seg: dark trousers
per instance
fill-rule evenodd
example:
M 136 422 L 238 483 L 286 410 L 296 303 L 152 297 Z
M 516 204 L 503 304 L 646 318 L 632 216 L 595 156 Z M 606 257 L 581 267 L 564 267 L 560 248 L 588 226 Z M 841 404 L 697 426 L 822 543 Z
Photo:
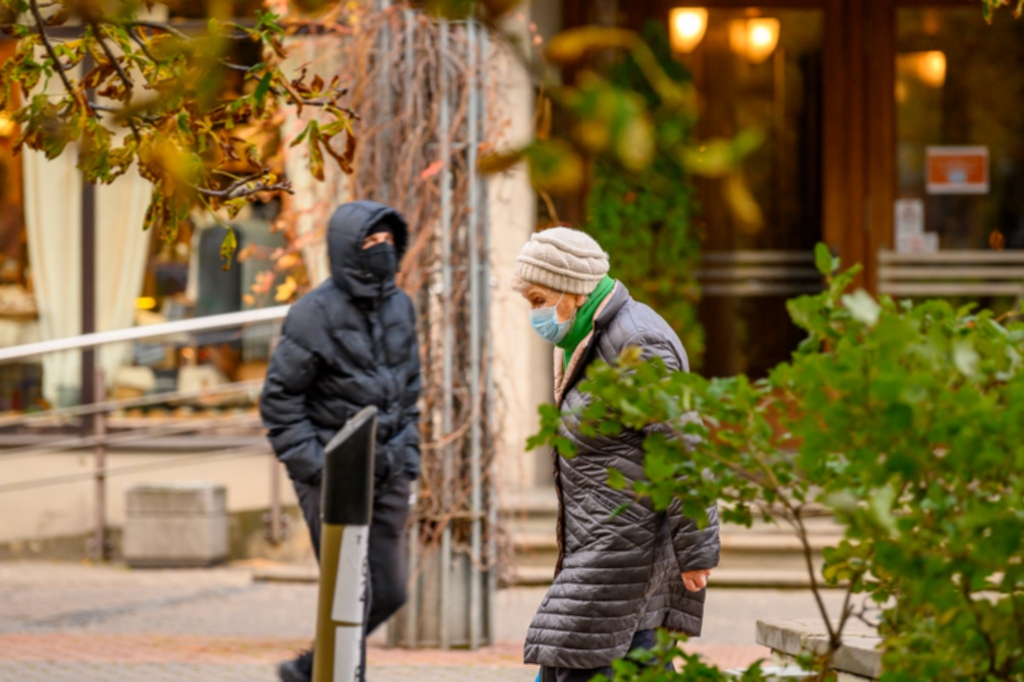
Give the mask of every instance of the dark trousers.
M 614 674 L 610 665 L 601 668 L 589 669 L 570 669 L 564 668 L 542 667 L 540 674 L 540 682 L 589 682 L 595 675 L 604 674 L 610 679 L 614 679 Z M 655 630 L 643 630 L 635 633 L 629 651 L 640 649 L 651 649 L 655 642 Z
M 397 611 L 406 602 L 407 578 L 407 555 L 405 537 L 407 523 L 410 511 L 410 479 L 405 476 L 399 476 L 388 489 L 375 492 L 368 546 L 369 576 L 367 602 L 369 606 L 366 622 L 366 634 L 371 633 Z M 293 481 L 301 509 L 310 532 L 312 544 L 319 560 L 321 525 L 321 488 L 297 481 Z

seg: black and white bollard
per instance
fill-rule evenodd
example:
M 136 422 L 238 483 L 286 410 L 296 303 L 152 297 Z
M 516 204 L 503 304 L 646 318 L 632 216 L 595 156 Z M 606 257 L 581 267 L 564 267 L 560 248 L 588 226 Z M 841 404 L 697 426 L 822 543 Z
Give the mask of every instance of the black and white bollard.
M 368 578 L 367 549 L 373 500 L 373 470 L 377 409 L 372 406 L 364 409 L 351 419 L 326 446 L 322 488 L 321 572 L 313 676 L 313 682 L 357 682 L 362 679 L 361 673 Z

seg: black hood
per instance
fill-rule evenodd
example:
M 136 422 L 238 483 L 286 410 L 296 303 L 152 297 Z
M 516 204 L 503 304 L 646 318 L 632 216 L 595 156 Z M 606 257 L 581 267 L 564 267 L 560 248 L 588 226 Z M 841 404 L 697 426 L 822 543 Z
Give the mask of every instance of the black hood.
M 388 295 L 396 289 L 393 275 L 381 283 L 368 274 L 364 267 L 361 255 L 363 242 L 375 225 L 384 222 L 394 237 L 397 261 L 400 262 L 406 250 L 408 237 L 408 229 L 404 218 L 393 208 L 371 201 L 357 201 L 341 205 L 334 212 L 329 221 L 327 237 L 331 276 L 337 286 L 354 298 L 375 298 Z

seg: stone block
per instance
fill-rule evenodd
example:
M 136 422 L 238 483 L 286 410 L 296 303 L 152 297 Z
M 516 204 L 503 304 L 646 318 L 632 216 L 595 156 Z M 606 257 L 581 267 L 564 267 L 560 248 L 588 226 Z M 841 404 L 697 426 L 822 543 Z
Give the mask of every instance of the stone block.
M 771 649 L 776 653 L 794 657 L 804 653 L 821 654 L 828 652 L 828 636 L 821 622 L 816 620 L 805 620 L 788 619 L 784 620 L 757 621 L 756 643 Z M 833 670 L 866 679 L 877 679 L 881 674 L 881 639 L 876 633 L 863 629 L 856 629 L 843 635 L 841 647 L 834 653 Z
M 229 549 L 228 520 L 226 506 L 226 491 L 224 486 L 211 483 L 186 483 L 182 482 L 134 486 L 127 493 L 127 511 L 123 543 L 124 558 L 128 565 L 136 567 L 163 567 L 208 566 L 227 560 Z
M 126 510 L 128 517 L 137 516 L 182 516 L 220 514 L 226 514 L 226 487 L 217 484 L 201 482 L 168 482 L 156 484 L 143 484 L 134 486 L 127 491 Z

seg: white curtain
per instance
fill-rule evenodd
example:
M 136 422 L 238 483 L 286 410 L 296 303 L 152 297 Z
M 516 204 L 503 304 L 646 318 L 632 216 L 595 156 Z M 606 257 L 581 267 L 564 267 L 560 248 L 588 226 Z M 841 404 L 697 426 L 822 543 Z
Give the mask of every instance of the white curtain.
M 70 145 L 60 157 L 48 161 L 43 154 L 25 149 L 23 153 L 25 217 L 30 262 L 42 340 L 48 340 L 81 334 L 81 279 L 82 174 L 77 168 L 77 146 Z M 113 183 L 96 187 L 96 280 L 95 321 L 98 332 L 134 326 L 135 298 L 140 295 L 145 272 L 150 234 L 141 229 L 153 187 L 132 168 Z M 78 401 L 81 381 L 81 353 L 75 351 L 43 356 L 43 394 L 48 401 L 61 406 Z M 102 349 L 98 356 L 107 381 L 112 381 L 117 368 L 125 362 L 130 344 Z M 61 85 L 57 79 L 49 79 L 45 85 L 47 94 L 62 94 Z M 80 66 L 73 73 L 80 77 Z M 42 48 L 36 48 L 41 59 Z
M 100 332 L 134 326 L 135 300 L 141 294 L 151 233 L 142 229 L 144 219 L 152 194 L 152 184 L 145 180 L 133 168 L 110 185 L 97 186 L 96 217 L 96 327 Z M 104 347 L 99 358 L 107 384 L 113 381 L 117 368 L 129 362 L 131 344 L 118 344 Z
M 298 236 L 304 241 L 303 257 L 311 283 L 315 286 L 330 276 L 325 237 L 328 220 L 336 205 L 352 200 L 350 180 L 331 159 L 324 166 L 325 179 L 322 183 L 311 176 L 309 169 L 308 147 L 303 143 L 294 148 L 289 146 L 312 117 L 319 115 L 315 107 L 307 107 L 300 118 L 291 107 L 282 129 L 287 176 L 292 183 L 294 193 L 291 199 L 291 206 L 296 215 Z M 288 46 L 290 56 L 282 66 L 286 74 L 306 65 L 310 79 L 317 73 L 327 82 L 341 69 L 341 52 L 338 38 L 334 36 L 305 37 L 291 41 Z
M 70 147 L 58 158 L 48 161 L 43 154 L 27 149 L 23 151 L 25 217 L 30 264 L 42 339 L 47 340 L 77 335 L 81 329 L 81 242 L 80 238 L 82 175 L 76 167 L 77 151 Z M 80 352 L 67 352 L 43 355 L 43 395 L 51 404 L 64 405 L 75 402 L 80 386 Z
M 48 161 L 40 152 L 23 151 L 25 214 L 29 253 L 42 339 L 47 340 L 81 334 L 81 211 L 82 175 L 76 167 L 77 153 L 69 148 L 62 156 Z M 96 329 L 104 331 L 134 326 L 135 300 L 141 292 L 146 265 L 150 234 L 141 229 L 153 187 L 133 169 L 110 185 L 96 187 Z M 81 369 L 79 351 L 44 356 L 43 393 L 49 402 L 62 405 L 74 402 L 78 397 Z M 121 344 L 101 350 L 100 361 L 108 382 L 112 380 L 118 367 L 125 363 L 131 345 Z

